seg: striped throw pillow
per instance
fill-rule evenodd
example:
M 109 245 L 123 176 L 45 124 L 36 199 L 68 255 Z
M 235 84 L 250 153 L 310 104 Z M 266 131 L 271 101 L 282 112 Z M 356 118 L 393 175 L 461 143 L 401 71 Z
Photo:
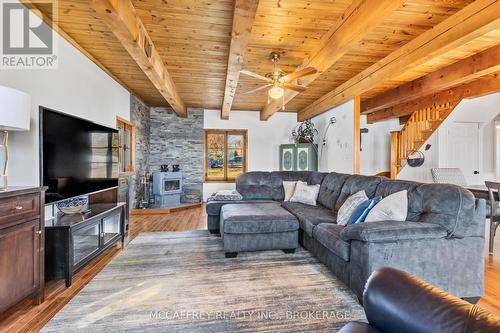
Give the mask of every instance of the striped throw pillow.
M 339 210 L 337 216 L 337 225 L 347 225 L 348 221 L 355 210 L 360 204 L 368 200 L 369 200 L 364 190 L 362 190 L 347 198 L 347 199 L 343 204 Z

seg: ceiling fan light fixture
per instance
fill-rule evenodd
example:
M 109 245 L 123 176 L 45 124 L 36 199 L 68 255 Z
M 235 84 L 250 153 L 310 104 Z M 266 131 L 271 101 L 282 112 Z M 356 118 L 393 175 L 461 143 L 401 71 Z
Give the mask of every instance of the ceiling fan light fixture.
M 284 89 L 278 86 L 273 86 L 273 87 L 269 89 L 268 94 L 269 97 L 273 99 L 277 99 L 283 97 L 284 93 Z

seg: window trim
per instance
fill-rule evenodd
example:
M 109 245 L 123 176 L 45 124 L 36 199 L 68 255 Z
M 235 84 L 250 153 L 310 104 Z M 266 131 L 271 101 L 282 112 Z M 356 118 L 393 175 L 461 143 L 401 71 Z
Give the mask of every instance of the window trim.
M 243 169 L 243 173 L 247 172 L 248 168 L 248 129 L 204 129 L 204 183 L 235 183 L 236 178 L 228 178 L 228 166 L 227 162 L 228 148 L 228 135 L 243 135 L 244 141 L 244 145 L 243 149 L 244 153 Z M 208 176 L 208 141 L 207 137 L 211 134 L 225 134 L 224 161 L 224 171 L 225 177 L 222 179 L 210 179 Z
M 117 128 L 120 132 L 119 139 L 119 169 L 120 167 L 119 174 L 121 176 L 131 176 L 135 174 L 136 166 L 135 160 L 136 140 L 136 130 L 135 125 L 131 122 L 121 117 L 117 117 Z M 127 166 L 123 166 L 124 144 L 123 146 L 124 136 L 124 127 L 128 127 L 130 131 L 130 140 L 129 144 L 130 154 L 130 164 Z

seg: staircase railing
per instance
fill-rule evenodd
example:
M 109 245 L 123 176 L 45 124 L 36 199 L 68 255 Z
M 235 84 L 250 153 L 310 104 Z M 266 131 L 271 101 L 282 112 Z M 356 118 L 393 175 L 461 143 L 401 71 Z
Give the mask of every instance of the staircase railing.
M 391 132 L 391 178 L 396 178 L 401 169 L 406 165 L 408 157 L 414 152 L 420 149 L 423 145 L 453 110 L 458 103 L 449 103 L 435 105 L 417 111 L 412 114 L 400 131 Z

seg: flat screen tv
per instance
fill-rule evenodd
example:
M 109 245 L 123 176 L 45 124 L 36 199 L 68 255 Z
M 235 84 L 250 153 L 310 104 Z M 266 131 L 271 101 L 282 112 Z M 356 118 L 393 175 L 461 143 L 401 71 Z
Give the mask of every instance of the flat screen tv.
M 114 129 L 46 108 L 40 106 L 40 164 L 41 184 L 48 187 L 46 194 L 46 202 L 51 203 L 96 192 L 118 186 L 119 161 L 118 156 L 118 131 Z

